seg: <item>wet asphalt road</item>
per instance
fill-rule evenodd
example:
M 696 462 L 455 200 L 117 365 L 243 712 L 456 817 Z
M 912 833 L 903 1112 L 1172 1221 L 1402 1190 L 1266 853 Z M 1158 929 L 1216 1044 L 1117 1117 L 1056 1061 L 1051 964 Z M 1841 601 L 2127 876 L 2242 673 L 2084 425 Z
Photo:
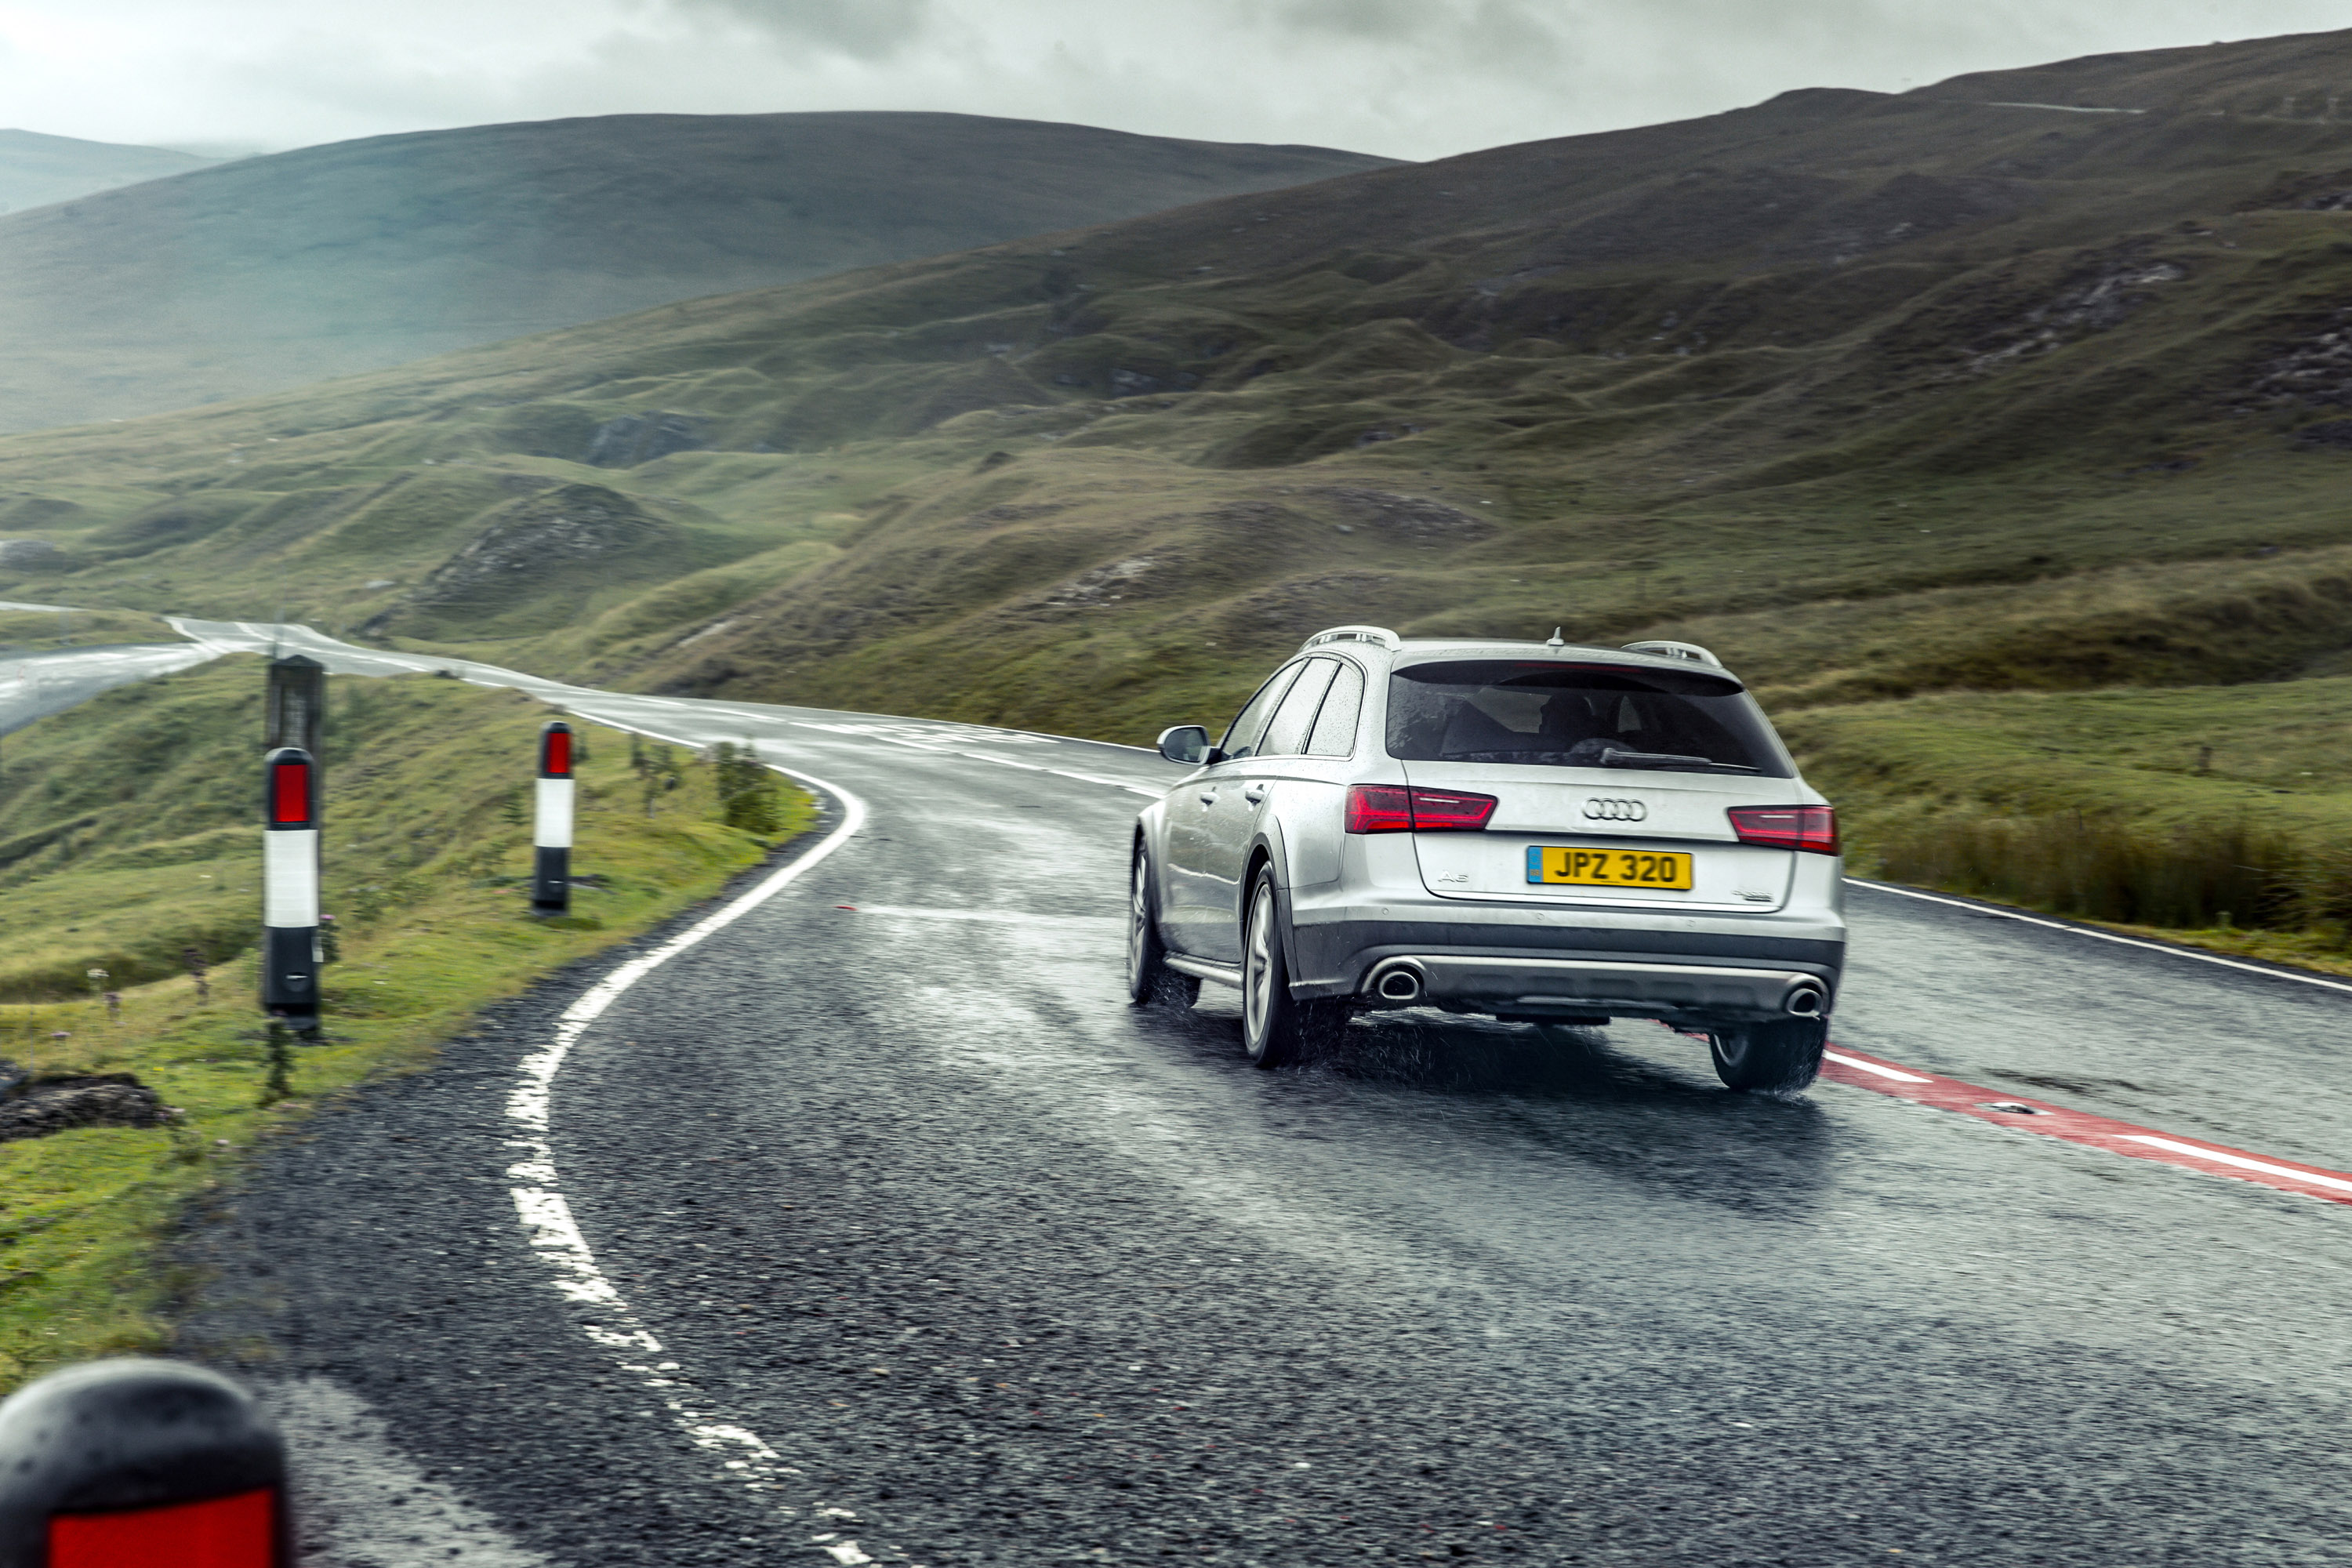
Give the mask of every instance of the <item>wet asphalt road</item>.
M 572 1045 L 549 1096 L 543 1169 L 516 1172 L 518 1068 L 611 957 L 498 1009 L 435 1069 L 320 1115 L 190 1246 L 218 1275 L 191 1321 L 190 1344 L 268 1378 L 298 1429 L 321 1392 L 369 1414 L 374 1487 L 313 1486 L 314 1561 L 361 1563 L 1332 1563 L 1386 1558 L 1633 1563 L 2277 1563 L 2352 1559 L 2345 1460 L 2352 1209 L 2070 1145 L 1829 1084 L 1787 1102 L 1719 1091 L 1699 1045 L 1647 1024 L 1613 1026 L 1563 1052 L 1520 1028 L 1402 1014 L 1353 1025 L 1343 1049 L 1293 1072 L 1250 1070 L 1226 996 L 1185 1012 L 1128 1008 L 1118 968 L 1127 825 L 1162 764 L 1118 749 L 786 710 L 565 692 L 570 707 L 686 740 L 739 739 L 864 801 L 866 823 L 773 900 L 646 974 Z M 1856 892 L 1856 961 L 1832 1037 L 1871 1054 L 2280 1157 L 2352 1166 L 2351 997 L 1881 893 Z M 554 1185 L 607 1285 L 661 1347 L 615 1346 L 616 1301 L 568 1300 L 517 1217 L 516 1189 Z M 778 1457 L 731 1472 L 724 1426 Z
M 66 710 L 110 688 L 195 666 L 212 657 L 203 649 L 184 645 L 75 646 L 38 650 L 0 648 L 0 736 L 47 715 Z

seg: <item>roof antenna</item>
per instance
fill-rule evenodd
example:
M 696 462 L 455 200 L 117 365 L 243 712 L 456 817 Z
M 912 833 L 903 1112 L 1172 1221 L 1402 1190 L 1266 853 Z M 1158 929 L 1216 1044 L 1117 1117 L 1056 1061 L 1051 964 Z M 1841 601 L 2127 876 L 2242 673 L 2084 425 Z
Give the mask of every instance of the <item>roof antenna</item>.
M 1545 646 L 1551 648 L 1560 648 L 1565 647 L 1561 627 L 1556 626 L 1554 632 Z

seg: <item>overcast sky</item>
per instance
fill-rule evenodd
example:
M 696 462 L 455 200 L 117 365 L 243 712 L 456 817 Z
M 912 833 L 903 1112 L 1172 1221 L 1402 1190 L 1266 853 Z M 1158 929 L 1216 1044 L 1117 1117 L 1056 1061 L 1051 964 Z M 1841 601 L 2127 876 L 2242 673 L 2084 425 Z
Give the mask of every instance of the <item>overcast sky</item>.
M 1322 143 L 1409 158 L 1717 111 L 1809 84 L 1897 90 L 1964 71 L 2088 54 L 2352 26 L 2352 0 L 0 0 L 0 121 L 28 130 L 107 141 L 282 148 L 376 133 L 500 121 L 619 112 L 925 109 L 1072 121 L 1210 140 Z

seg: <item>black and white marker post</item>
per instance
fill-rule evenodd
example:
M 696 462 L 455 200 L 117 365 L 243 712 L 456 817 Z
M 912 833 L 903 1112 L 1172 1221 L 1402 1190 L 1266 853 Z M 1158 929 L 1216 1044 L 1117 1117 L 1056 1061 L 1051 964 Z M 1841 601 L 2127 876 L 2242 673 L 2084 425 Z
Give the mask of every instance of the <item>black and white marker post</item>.
M 314 1034 L 319 1025 L 320 805 L 315 765 L 310 753 L 299 747 L 281 747 L 266 753 L 264 771 L 264 891 L 261 1006 L 271 1021 L 271 1098 L 288 1093 L 290 1058 L 285 1054 L 284 1031 Z
M 227 1379 L 195 1366 L 143 1358 L 120 1358 L 66 1369 L 30 1384 L 0 1405 L 0 1568 L 291 1568 L 294 1559 L 283 1441 L 250 1395 Z
M 531 900 L 534 912 L 552 915 L 565 913 L 569 908 L 570 855 L 573 834 L 574 783 L 572 776 L 572 735 L 570 726 L 560 720 L 546 723 L 541 737 L 535 801 L 535 862 Z

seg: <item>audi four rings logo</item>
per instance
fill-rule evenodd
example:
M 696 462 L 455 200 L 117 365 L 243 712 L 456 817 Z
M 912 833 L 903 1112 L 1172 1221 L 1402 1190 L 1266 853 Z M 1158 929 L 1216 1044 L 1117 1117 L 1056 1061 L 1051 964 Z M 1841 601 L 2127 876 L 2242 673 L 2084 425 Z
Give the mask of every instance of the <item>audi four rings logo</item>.
M 1646 819 L 1646 807 L 1642 801 L 1631 799 L 1591 798 L 1584 803 L 1583 813 L 1589 819 L 1635 822 Z

